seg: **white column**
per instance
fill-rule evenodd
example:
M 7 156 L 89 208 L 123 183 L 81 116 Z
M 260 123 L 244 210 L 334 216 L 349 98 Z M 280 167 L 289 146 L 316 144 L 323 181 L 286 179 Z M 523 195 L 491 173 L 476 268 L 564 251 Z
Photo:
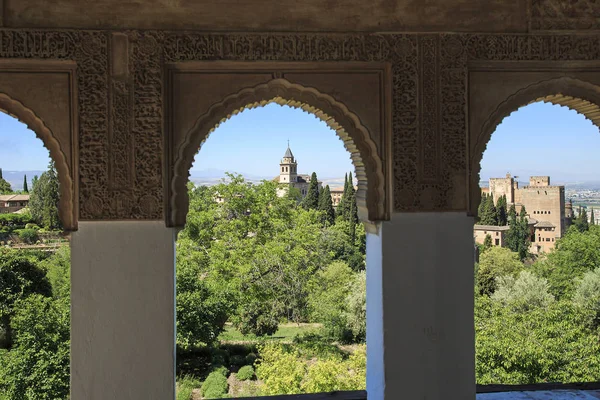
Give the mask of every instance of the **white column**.
M 175 398 L 175 300 L 174 277 L 174 229 L 166 228 L 164 222 L 156 221 L 141 222 L 80 222 L 78 231 L 72 234 L 71 305 L 71 400 L 169 400 Z
M 369 400 L 423 399 L 432 400 L 475 400 L 475 373 L 473 243 L 473 218 L 461 213 L 409 213 L 393 215 L 391 221 L 380 224 L 378 234 L 367 234 L 367 391 Z

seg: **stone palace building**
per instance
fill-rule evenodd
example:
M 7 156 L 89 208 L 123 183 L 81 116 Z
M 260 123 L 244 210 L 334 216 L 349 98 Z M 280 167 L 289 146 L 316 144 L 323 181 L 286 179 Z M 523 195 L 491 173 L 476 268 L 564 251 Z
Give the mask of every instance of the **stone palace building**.
M 505 195 L 507 200 L 507 208 L 514 204 L 518 214 L 523 206 L 527 213 L 531 234 L 531 253 L 547 252 L 555 246 L 556 240 L 562 237 L 570 224 L 572 213 L 571 203 L 565 203 L 565 186 L 551 186 L 549 176 L 532 176 L 529 180 L 529 184 L 520 188 L 517 180 L 508 173 L 505 178 L 490 178 L 488 188 L 482 188 L 482 192 L 492 196 L 495 204 L 501 196 Z M 504 246 L 506 233 L 510 227 L 506 226 L 474 225 L 474 236 L 477 243 L 483 243 L 487 235 L 492 236 L 492 244 L 496 246 Z

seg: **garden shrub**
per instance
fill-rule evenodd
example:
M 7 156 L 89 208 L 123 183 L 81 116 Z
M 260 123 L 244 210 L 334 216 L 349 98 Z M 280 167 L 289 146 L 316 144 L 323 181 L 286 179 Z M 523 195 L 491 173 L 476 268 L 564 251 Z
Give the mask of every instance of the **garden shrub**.
M 201 393 L 203 398 L 210 399 L 221 398 L 228 393 L 228 389 L 227 374 L 228 372 L 226 368 L 218 368 L 218 369 L 210 373 L 204 382 L 201 387 Z
M 306 364 L 299 358 L 299 354 L 293 350 L 287 352 L 283 345 L 272 343 L 268 343 L 260 347 L 261 359 L 256 369 L 256 375 L 264 384 L 262 388 L 265 395 L 290 394 L 301 393 L 302 387 L 301 388 L 302 381 L 306 373 Z
M 249 353 L 245 358 L 245 364 L 250 365 L 254 365 L 258 357 L 257 356 L 255 353 Z
M 187 375 L 179 379 L 177 383 L 177 389 L 176 400 L 191 400 L 194 389 L 200 386 L 200 382 L 191 376 Z
M 250 365 L 246 365 L 242 367 L 241 367 L 237 373 L 237 375 L 236 375 L 238 379 L 243 381 L 252 379 L 254 376 L 254 368 Z
M 40 228 L 37 224 L 33 223 L 28 223 L 25 225 L 25 229 L 33 229 L 39 232 Z
M 30 244 L 34 244 L 38 239 L 38 234 L 36 230 L 34 229 L 22 229 L 17 231 L 20 239 L 24 242 Z
M 230 357 L 230 364 L 235 367 L 240 367 L 246 364 L 245 361 L 245 357 L 240 355 L 233 355 L 231 356 Z
M 216 349 L 212 352 L 211 357 L 211 364 L 214 366 L 223 366 L 227 364 L 227 360 L 229 356 L 228 352 L 226 350 L 220 349 Z

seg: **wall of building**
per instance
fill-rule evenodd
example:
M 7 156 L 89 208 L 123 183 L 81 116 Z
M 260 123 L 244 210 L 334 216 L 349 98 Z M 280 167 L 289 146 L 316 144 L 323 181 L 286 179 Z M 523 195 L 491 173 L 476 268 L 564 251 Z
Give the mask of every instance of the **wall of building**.
M 565 199 L 563 186 L 525 186 L 515 191 L 515 201 L 524 205 L 528 214 L 533 218 L 539 221 L 547 221 L 553 224 L 556 228 L 555 234 L 560 237 L 564 234 L 564 221 Z
M 490 178 L 489 183 L 489 191 L 493 194 L 494 203 L 496 203 L 501 196 L 506 195 L 508 205 L 509 204 L 514 202 L 513 178 L 508 176 L 505 178 Z
M 507 228 L 506 230 L 492 230 L 478 229 L 476 224 L 474 231 L 474 239 L 477 244 L 483 244 L 487 235 L 489 235 L 492 239 L 492 245 L 497 246 L 504 247 L 506 243 L 505 242 Z
M 548 252 L 553 249 L 556 243 L 557 238 L 556 229 L 555 227 L 536 227 L 534 232 L 535 236 L 535 242 L 532 242 L 532 247 L 537 247 L 539 252 Z

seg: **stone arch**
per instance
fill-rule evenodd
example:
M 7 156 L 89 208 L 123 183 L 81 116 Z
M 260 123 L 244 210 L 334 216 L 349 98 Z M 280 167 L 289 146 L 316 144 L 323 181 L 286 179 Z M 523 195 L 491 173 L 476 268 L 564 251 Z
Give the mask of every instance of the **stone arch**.
M 481 162 L 488 143 L 497 127 L 504 119 L 520 108 L 536 102 L 545 102 L 566 107 L 575 111 L 591 121 L 595 125 L 600 128 L 600 87 L 578 79 L 567 77 L 561 77 L 534 83 L 519 90 L 504 99 L 488 117 L 483 125 L 476 142 L 471 151 L 470 170 L 470 211 L 471 215 L 477 216 L 477 209 L 481 199 L 479 186 Z
M 208 111 L 199 117 L 191 130 L 187 132 L 180 146 L 175 150 L 172 177 L 169 183 L 170 195 L 167 213 L 167 224 L 171 226 L 183 226 L 188 212 L 189 202 L 186 185 L 189 178 L 189 172 L 196 154 L 201 146 L 218 125 L 241 111 L 275 103 L 301 109 L 315 115 L 335 131 L 350 154 L 358 182 L 358 189 L 356 195 L 359 217 L 365 224 L 389 218 L 386 211 L 383 163 L 378 153 L 377 148 L 367 129 L 361 122 L 358 116 L 350 111 L 345 105 L 337 101 L 331 96 L 320 92 L 314 88 L 292 83 L 285 79 L 279 78 L 257 86 L 245 88 L 234 94 L 228 96 L 221 101 L 211 106 Z
M 77 213 L 75 187 L 73 178 L 71 174 L 67 158 L 58 139 L 40 117 L 31 109 L 27 107 L 21 102 L 12 98 L 4 93 L 0 93 L 0 111 L 1 111 L 15 118 L 26 125 L 42 141 L 56 167 L 60 186 L 59 217 L 65 230 L 72 231 L 77 230 Z

